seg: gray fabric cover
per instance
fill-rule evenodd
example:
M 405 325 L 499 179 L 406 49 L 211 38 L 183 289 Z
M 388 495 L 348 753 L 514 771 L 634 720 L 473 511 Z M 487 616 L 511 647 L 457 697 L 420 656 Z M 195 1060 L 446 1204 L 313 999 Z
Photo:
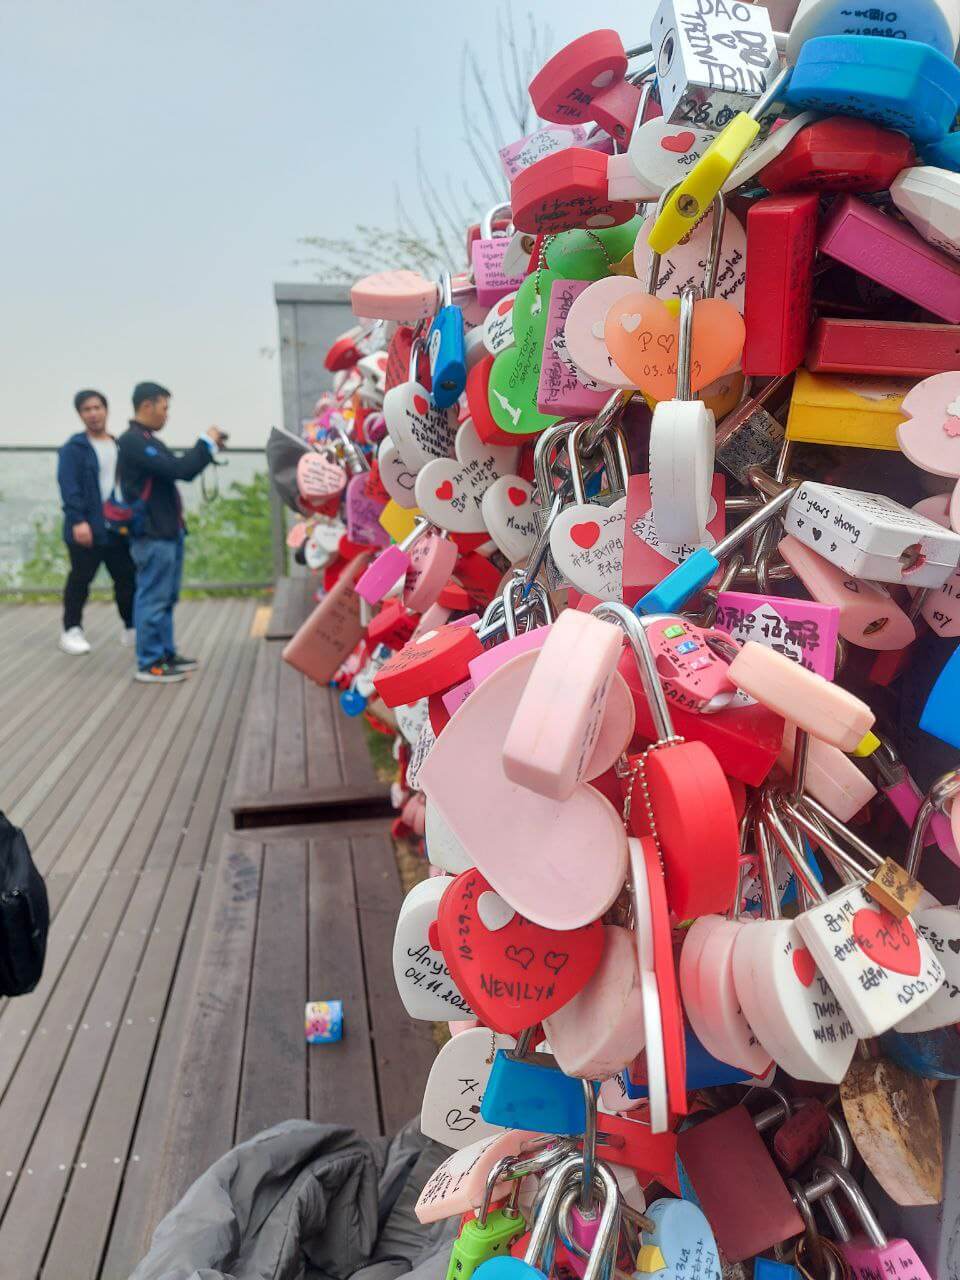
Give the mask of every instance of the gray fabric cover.
M 416 1280 L 443 1280 L 457 1221 L 421 1226 L 412 1211 L 423 1184 L 450 1150 L 421 1137 L 418 1117 L 391 1139 L 372 1144 L 350 1128 L 290 1120 L 261 1133 L 227 1153 L 193 1183 L 177 1206 L 157 1225 L 147 1257 L 137 1267 L 130 1280 L 348 1280 L 389 1280 L 412 1271 Z

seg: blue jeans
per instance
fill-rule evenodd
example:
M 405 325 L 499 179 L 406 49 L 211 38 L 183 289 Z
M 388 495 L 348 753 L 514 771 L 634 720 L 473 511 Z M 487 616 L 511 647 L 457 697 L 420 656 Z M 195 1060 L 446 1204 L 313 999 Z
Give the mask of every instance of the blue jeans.
M 176 653 L 174 638 L 173 609 L 178 599 L 182 577 L 184 537 L 182 531 L 176 540 L 168 540 L 143 537 L 129 539 L 131 553 L 137 572 L 134 606 L 134 622 L 136 630 L 136 658 L 139 670 L 147 668 Z

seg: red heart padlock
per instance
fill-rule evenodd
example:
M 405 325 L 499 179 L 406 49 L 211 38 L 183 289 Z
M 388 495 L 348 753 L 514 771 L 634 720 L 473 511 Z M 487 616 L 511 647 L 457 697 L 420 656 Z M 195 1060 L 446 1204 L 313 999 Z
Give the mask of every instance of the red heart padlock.
M 337 338 L 330 346 L 324 359 L 324 367 L 331 372 L 339 372 L 350 369 L 354 365 L 363 357 L 364 353 L 356 344 L 355 340 L 358 335 L 358 330 L 351 330 L 350 332 Z
M 633 201 L 611 201 L 609 196 L 606 155 L 585 148 L 573 147 L 545 156 L 516 177 L 511 185 L 511 199 L 516 227 L 520 230 L 550 234 L 577 228 L 597 229 L 620 225 L 635 217 L 636 205 Z
M 441 898 L 437 920 L 438 942 L 453 980 L 482 1022 L 492 1030 L 514 1035 L 539 1023 L 570 1001 L 584 986 L 600 963 L 604 939 L 603 925 L 598 921 L 570 930 L 557 931 L 534 924 L 510 909 L 475 868 L 459 874 Z
M 641 100 L 641 89 L 624 79 L 627 68 L 627 59 L 621 38 L 614 30 L 605 29 L 589 33 L 571 42 L 551 58 L 529 84 L 529 92 L 536 111 L 543 118 L 559 124 L 574 124 L 594 121 L 613 137 L 621 141 L 627 140 L 632 132 Z
M 655 841 L 644 837 L 640 842 L 645 866 L 653 934 L 655 973 L 660 1004 L 665 1070 L 670 1111 L 677 1116 L 687 1113 L 685 1037 L 683 1013 L 674 958 L 672 932 L 663 871 Z
M 449 688 L 467 678 L 469 661 L 483 652 L 481 643 L 469 626 L 445 625 L 412 641 L 387 661 L 374 678 L 374 686 L 386 706 L 393 707 L 408 704 L 428 695 Z

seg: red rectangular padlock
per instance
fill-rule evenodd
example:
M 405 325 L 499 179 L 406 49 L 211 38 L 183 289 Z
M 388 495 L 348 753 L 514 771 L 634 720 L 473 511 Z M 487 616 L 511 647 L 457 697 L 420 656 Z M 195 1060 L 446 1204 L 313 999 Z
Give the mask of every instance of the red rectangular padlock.
M 890 376 L 913 376 L 920 379 L 960 368 L 960 329 L 956 325 L 823 317 L 817 320 L 811 332 L 806 365 L 811 372 L 836 373 L 855 373 Z
M 670 705 L 676 733 L 689 741 L 701 741 L 712 750 L 725 774 L 753 786 L 759 786 L 765 780 L 776 761 L 782 747 L 785 719 L 758 702 L 750 706 L 728 707 L 709 715 L 691 712 L 675 704 Z M 642 690 L 632 656 L 626 653 L 618 666 L 633 694 L 636 711 L 636 735 L 647 741 L 655 740 L 657 735 L 645 696 Z
M 780 376 L 793 372 L 803 360 L 806 351 L 810 318 L 819 198 L 815 193 L 768 197 L 755 203 L 747 215 L 747 256 L 745 310 L 746 334 L 743 362 L 744 372 L 750 376 Z
M 679 1134 L 676 1147 L 682 1174 L 689 1181 L 715 1235 L 720 1250 L 729 1262 L 743 1261 L 803 1231 L 803 1223 L 786 1186 L 747 1109 L 739 1105 Z

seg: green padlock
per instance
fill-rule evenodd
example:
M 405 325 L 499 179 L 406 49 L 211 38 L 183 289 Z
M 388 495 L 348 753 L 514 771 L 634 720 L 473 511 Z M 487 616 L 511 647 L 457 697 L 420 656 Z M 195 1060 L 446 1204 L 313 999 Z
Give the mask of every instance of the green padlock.
M 497 1209 L 487 1213 L 482 1224 L 479 1217 L 466 1222 L 454 1244 L 445 1280 L 469 1280 L 478 1266 L 494 1257 L 507 1254 L 510 1246 L 526 1229 L 524 1221 L 518 1211 L 510 1209 Z
M 537 407 L 537 396 L 546 330 L 551 285 L 555 279 L 597 280 L 611 273 L 613 264 L 632 248 L 640 226 L 640 219 L 636 218 L 623 225 L 594 232 L 575 230 L 560 233 L 547 241 L 539 269 L 525 279 L 515 298 L 512 314 L 515 344 L 496 356 L 490 374 L 488 394 L 489 409 L 498 427 L 507 434 L 528 437 L 538 434 L 559 421 L 559 417 L 541 413 Z

